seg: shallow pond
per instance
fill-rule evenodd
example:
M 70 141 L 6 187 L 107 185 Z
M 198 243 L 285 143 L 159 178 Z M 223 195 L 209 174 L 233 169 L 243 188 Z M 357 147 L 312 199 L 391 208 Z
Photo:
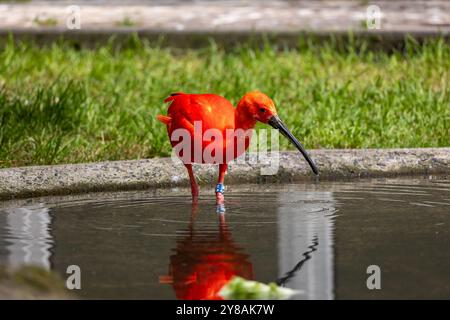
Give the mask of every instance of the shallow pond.
M 299 183 L 286 185 L 257 185 L 231 186 L 226 190 L 226 207 L 216 207 L 211 187 L 201 187 L 202 197 L 197 207 L 192 207 L 188 189 L 110 193 L 11 201 L 0 203 L 0 264 L 12 265 L 35 264 L 54 270 L 65 279 L 68 265 L 78 265 L 81 270 L 81 289 L 76 292 L 82 298 L 200 299 L 213 297 L 226 280 L 235 275 L 264 282 L 276 282 L 287 287 L 302 290 L 294 299 L 394 298 L 450 298 L 450 181 L 442 177 L 423 178 L 373 179 L 344 182 Z M 368 290 L 368 266 L 379 266 L 381 289 Z

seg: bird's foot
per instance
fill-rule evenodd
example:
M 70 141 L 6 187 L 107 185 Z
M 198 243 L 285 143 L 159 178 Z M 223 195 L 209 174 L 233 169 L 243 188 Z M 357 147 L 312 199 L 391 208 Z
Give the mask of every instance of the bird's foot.
M 216 187 L 216 203 L 217 205 L 224 204 L 225 199 L 223 194 L 225 189 L 224 185 L 222 183 L 218 183 Z

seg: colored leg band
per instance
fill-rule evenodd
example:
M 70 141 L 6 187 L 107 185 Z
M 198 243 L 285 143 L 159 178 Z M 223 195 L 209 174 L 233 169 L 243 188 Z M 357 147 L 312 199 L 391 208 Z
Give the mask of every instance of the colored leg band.
M 225 190 L 225 188 L 223 184 L 222 183 L 218 183 L 220 184 L 217 184 L 216 189 L 215 188 L 216 193 L 221 193 L 223 194 Z

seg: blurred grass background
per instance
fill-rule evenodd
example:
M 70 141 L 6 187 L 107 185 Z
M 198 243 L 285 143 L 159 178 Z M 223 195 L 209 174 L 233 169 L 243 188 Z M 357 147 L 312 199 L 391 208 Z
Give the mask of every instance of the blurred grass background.
M 305 41 L 296 49 L 273 48 L 268 42 L 259 49 L 245 44 L 230 50 L 220 49 L 213 41 L 208 48 L 182 51 L 151 45 L 133 37 L 127 45 L 121 46 L 110 44 L 93 49 L 79 49 L 63 41 L 42 47 L 29 43 L 16 43 L 12 39 L 0 50 L 0 167 L 144 158 L 170 155 L 170 147 L 165 127 L 155 119 L 155 114 L 164 113 L 167 107 L 162 101 L 170 92 L 215 93 L 225 96 L 235 104 L 245 92 L 255 89 L 263 91 L 274 99 L 281 117 L 307 148 L 343 148 L 438 147 L 449 146 L 450 98 L 449 86 L 450 58 L 450 45 L 443 40 L 435 39 L 419 44 L 409 38 L 401 51 L 388 52 L 368 50 L 367 43 L 349 43 L 344 47 L 332 41 L 319 44 Z M 283 138 L 282 149 L 291 148 Z

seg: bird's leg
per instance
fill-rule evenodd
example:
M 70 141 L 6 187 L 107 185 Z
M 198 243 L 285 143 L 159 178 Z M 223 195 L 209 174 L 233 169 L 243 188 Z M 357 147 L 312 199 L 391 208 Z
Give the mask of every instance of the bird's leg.
M 219 170 L 218 183 L 215 190 L 216 192 L 216 203 L 219 204 L 223 204 L 224 202 L 224 194 L 223 196 L 224 190 L 224 180 L 225 174 L 228 166 L 225 162 L 225 164 L 220 164 L 219 166 Z
M 185 164 L 185 166 L 187 169 L 189 175 L 191 187 L 192 199 L 194 203 L 197 203 L 198 201 L 199 190 L 195 177 L 194 172 L 193 174 L 192 164 Z

